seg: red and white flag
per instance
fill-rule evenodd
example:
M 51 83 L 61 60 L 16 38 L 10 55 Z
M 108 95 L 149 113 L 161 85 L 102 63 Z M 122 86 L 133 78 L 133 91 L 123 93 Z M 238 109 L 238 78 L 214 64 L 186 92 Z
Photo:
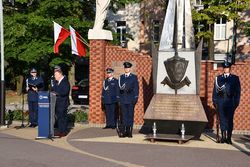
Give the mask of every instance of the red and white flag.
M 70 32 L 58 24 L 59 23 L 54 22 L 54 53 L 59 53 L 59 48 L 60 44 L 62 44 L 70 34 Z
M 82 40 L 81 41 L 81 37 L 80 34 L 76 31 L 70 26 L 71 42 L 72 54 L 75 54 L 81 57 L 82 56 L 86 56 L 86 49 Z

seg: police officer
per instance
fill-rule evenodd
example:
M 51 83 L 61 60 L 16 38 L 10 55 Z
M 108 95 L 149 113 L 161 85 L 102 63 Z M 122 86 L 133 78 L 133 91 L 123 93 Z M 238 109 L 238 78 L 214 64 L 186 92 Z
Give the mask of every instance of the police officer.
M 103 81 L 102 98 L 102 102 L 105 106 L 106 120 L 106 127 L 105 125 L 104 129 L 110 128 L 115 129 L 116 127 L 116 122 L 115 111 L 117 100 L 118 84 L 118 80 L 112 76 L 114 71 L 112 68 L 107 68 L 106 70 L 107 78 Z
M 124 62 L 123 64 L 125 73 L 120 76 L 118 82 L 119 88 L 120 90 L 119 99 L 122 112 L 123 121 L 124 131 L 122 136 L 119 137 L 132 137 L 133 124 L 134 120 L 134 108 L 138 100 L 139 88 L 138 80 L 136 75 L 131 73 L 131 69 L 132 65 L 130 62 Z
M 224 72 L 223 74 L 216 77 L 215 80 L 213 92 L 213 98 L 212 96 L 213 103 L 219 115 L 221 132 L 221 143 L 225 143 L 232 144 L 231 138 L 232 134 L 233 126 L 233 121 L 234 113 L 239 104 L 240 100 L 240 95 L 241 89 L 239 77 L 230 73 L 231 68 L 231 64 L 229 62 L 225 61 L 223 64 L 223 68 Z
M 67 109 L 69 105 L 69 99 L 70 85 L 67 78 L 63 74 L 62 70 L 60 66 L 55 66 L 54 69 L 55 84 L 54 85 L 52 88 L 53 92 L 56 96 L 56 98 L 55 113 L 57 118 L 58 124 L 58 133 L 55 133 L 55 137 L 56 136 L 62 137 L 67 135 Z
M 26 79 L 26 89 L 28 93 L 28 97 L 27 98 L 28 102 L 29 114 L 29 120 L 30 124 L 29 127 L 35 127 L 37 126 L 38 116 L 38 91 L 40 91 L 44 89 L 44 83 L 42 77 L 38 76 L 37 74 L 37 70 L 34 68 L 33 67 L 30 71 L 30 77 Z

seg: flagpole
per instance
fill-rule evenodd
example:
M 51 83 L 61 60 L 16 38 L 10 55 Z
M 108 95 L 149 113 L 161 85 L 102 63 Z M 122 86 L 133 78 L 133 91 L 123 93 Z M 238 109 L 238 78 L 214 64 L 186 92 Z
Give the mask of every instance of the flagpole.
M 0 108 L 1 108 L 0 112 L 1 110 L 0 117 L 0 123 L 1 125 L 5 125 L 5 87 L 4 70 L 4 41 L 3 24 L 3 7 L 2 0 L 0 0 L 0 29 L 1 33 L 0 31 L 1 41 L 1 104 L 0 102 L 1 106 Z
M 82 42 L 87 46 L 89 47 L 88 43 L 85 41 L 83 37 L 79 34 L 81 38 L 75 37 L 78 39 Z
M 79 34 L 81 38 L 78 38 L 76 35 L 76 38 L 80 40 L 82 42 L 87 46 L 89 47 L 89 45 L 80 34 Z

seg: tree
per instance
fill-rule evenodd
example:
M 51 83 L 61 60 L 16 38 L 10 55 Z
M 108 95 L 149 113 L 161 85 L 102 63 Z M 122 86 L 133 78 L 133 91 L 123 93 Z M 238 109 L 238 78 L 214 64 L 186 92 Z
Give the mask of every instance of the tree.
M 53 47 L 54 43 L 53 38 L 53 20 L 68 29 L 69 25 L 73 27 L 81 34 L 84 39 L 87 39 L 88 30 L 93 27 L 95 16 L 95 0 L 74 0 L 70 1 L 64 0 L 15 0 L 14 6 L 11 4 L 5 4 L 4 8 L 5 50 L 5 59 L 10 63 L 6 70 L 6 74 L 9 78 L 9 82 L 14 83 L 22 76 L 26 75 L 31 67 L 36 67 L 43 72 L 45 78 L 49 78 L 53 66 L 57 64 L 63 64 L 68 70 L 72 64 L 73 57 L 71 54 L 70 41 L 69 37 L 60 47 L 60 54 L 56 56 L 53 52 Z M 123 4 L 139 1 L 137 0 L 122 0 L 120 1 L 111 1 L 112 3 L 110 9 L 117 9 Z
M 193 20 L 196 32 L 196 39 L 200 39 L 203 37 L 208 43 L 208 58 L 211 60 L 215 59 L 214 58 L 214 42 L 213 38 L 214 34 L 214 26 L 213 28 L 214 23 L 219 19 L 217 18 L 226 18 L 228 22 L 229 21 L 233 21 L 234 22 L 233 31 L 234 36 L 233 39 L 233 43 L 232 54 L 234 54 L 235 56 L 236 50 L 236 40 L 238 24 L 239 26 L 241 21 L 240 18 L 240 12 L 241 12 L 249 8 L 250 2 L 250 0 L 230 0 L 232 1 L 224 0 L 203 0 L 202 2 L 204 6 L 204 9 L 198 10 L 194 9 L 192 12 Z

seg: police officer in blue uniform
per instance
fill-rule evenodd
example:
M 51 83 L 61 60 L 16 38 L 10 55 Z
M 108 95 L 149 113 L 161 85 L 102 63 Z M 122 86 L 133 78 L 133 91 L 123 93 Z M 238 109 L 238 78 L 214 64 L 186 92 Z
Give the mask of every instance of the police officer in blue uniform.
M 215 80 L 212 99 L 215 107 L 219 115 L 221 132 L 221 143 L 225 143 L 232 144 L 231 138 L 233 129 L 233 121 L 234 113 L 239 104 L 240 100 L 240 97 L 241 89 L 239 77 L 230 73 L 231 68 L 231 64 L 229 62 L 225 61 L 223 64 L 224 73 L 223 74 L 216 77 Z
M 67 78 L 63 74 L 62 70 L 60 66 L 56 66 L 55 65 L 54 70 L 55 83 L 52 88 L 53 92 L 56 96 L 56 98 L 55 113 L 57 118 L 58 124 L 58 131 L 59 132 L 55 133 L 55 136 L 63 137 L 67 135 L 67 109 L 70 103 L 69 104 L 69 99 L 70 85 Z
M 125 62 L 123 63 L 124 67 L 124 71 L 125 73 L 120 76 L 118 82 L 119 87 L 120 91 L 119 96 L 119 100 L 122 112 L 123 123 L 124 129 L 123 135 L 119 137 L 132 137 L 132 133 L 134 120 L 134 108 L 138 100 L 139 90 L 139 85 L 138 80 L 136 75 L 131 73 L 131 69 L 132 65 L 130 62 Z
M 105 106 L 106 120 L 106 126 L 103 128 L 106 129 L 110 128 L 115 129 L 116 127 L 116 119 L 115 112 L 117 100 L 118 84 L 118 80 L 112 76 L 114 71 L 112 68 L 107 68 L 106 70 L 107 78 L 103 81 L 102 98 L 102 102 Z
M 30 72 L 30 77 L 26 79 L 26 89 L 28 93 L 28 97 L 27 98 L 28 102 L 29 114 L 29 120 L 30 124 L 29 127 L 35 127 L 37 126 L 38 116 L 38 91 L 40 91 L 44 89 L 44 83 L 42 77 L 38 76 L 37 74 L 37 70 L 34 68 L 32 68 Z

